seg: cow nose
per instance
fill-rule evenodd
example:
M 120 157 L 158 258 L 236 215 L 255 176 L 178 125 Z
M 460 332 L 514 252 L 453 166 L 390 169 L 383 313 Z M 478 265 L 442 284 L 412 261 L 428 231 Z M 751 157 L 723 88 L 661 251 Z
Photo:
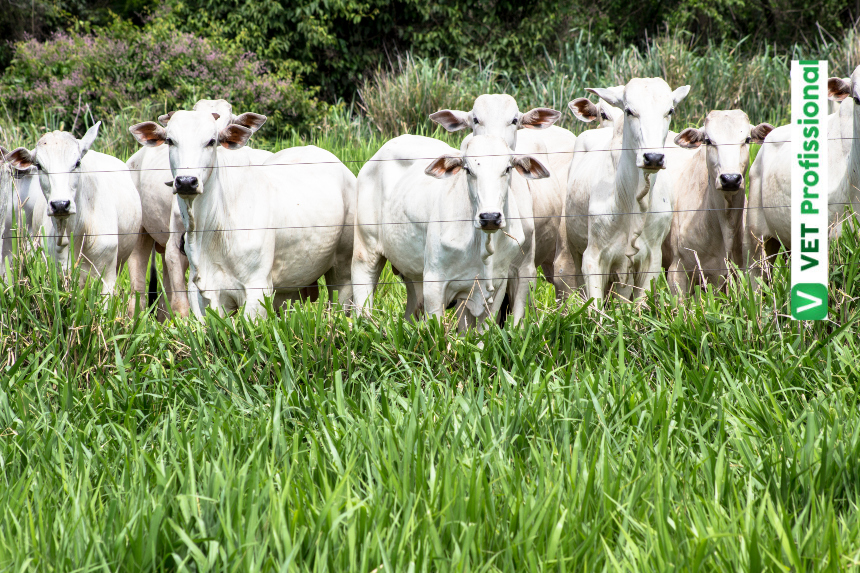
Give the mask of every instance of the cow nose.
M 721 174 L 720 177 L 721 184 L 723 189 L 728 190 L 736 190 L 740 188 L 742 181 L 742 176 L 739 174 Z
M 191 176 L 177 176 L 174 182 L 174 186 L 176 193 L 183 194 L 195 194 L 198 183 L 197 177 Z
M 495 230 L 501 228 L 502 218 L 502 214 L 499 212 L 488 212 L 479 214 L 479 219 L 482 229 Z
M 662 168 L 664 165 L 664 160 L 665 156 L 661 153 L 643 153 L 644 163 L 645 168 Z
M 68 200 L 60 200 L 58 201 L 51 201 L 50 204 L 53 214 L 53 215 L 58 216 L 69 215 L 69 208 L 72 203 Z

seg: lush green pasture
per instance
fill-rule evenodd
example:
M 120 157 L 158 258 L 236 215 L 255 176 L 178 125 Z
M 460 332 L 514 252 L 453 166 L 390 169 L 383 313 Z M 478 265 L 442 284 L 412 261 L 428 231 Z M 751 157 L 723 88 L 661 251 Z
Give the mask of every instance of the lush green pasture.
M 150 316 L 126 319 L 123 295 L 104 301 L 94 289 L 74 290 L 36 252 L 16 262 L 0 292 L 0 570 L 16 571 L 652 571 L 840 571 L 860 564 L 860 418 L 857 311 L 860 240 L 850 233 L 831 252 L 832 321 L 814 325 L 793 323 L 787 316 L 788 275 L 783 263 L 759 296 L 741 275 L 727 296 L 710 293 L 679 303 L 665 289 L 639 303 L 587 309 L 578 298 L 558 310 L 547 283 L 541 281 L 523 324 L 458 336 L 452 319 L 414 324 L 401 320 L 405 291 L 390 273 L 384 275 L 379 308 L 371 320 L 350 318 L 319 303 L 297 305 L 279 317 L 254 323 L 238 317 L 160 323 Z M 381 138 L 343 149 L 345 135 L 319 141 L 346 161 L 359 162 L 373 153 Z

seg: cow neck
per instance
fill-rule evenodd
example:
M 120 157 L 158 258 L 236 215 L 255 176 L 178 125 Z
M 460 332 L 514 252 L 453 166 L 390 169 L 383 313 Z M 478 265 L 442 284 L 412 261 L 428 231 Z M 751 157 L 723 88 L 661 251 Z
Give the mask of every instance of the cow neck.
M 82 250 L 85 238 L 89 239 L 92 235 L 86 223 L 91 219 L 93 200 L 92 194 L 95 188 L 95 183 L 89 174 L 83 173 L 80 179 L 80 186 L 75 200 L 76 206 L 76 213 L 64 219 L 53 217 L 53 225 L 55 232 L 55 244 L 58 249 L 70 247 L 70 238 L 73 237 L 79 247 L 78 251 Z
M 740 190 L 727 200 L 725 194 L 716 188 L 716 181 L 713 173 L 707 163 L 707 151 L 705 146 L 700 146 L 693 161 L 701 162 L 706 170 L 708 179 L 708 185 L 706 201 L 704 208 L 709 209 L 702 214 L 706 216 L 711 212 L 716 212 L 721 230 L 723 243 L 729 258 L 733 262 L 740 264 L 740 243 L 739 239 L 742 235 L 743 210 L 745 197 L 744 190 Z
M 225 154 L 236 152 L 218 149 L 216 153 L 215 165 L 204 187 L 204 192 L 193 199 L 190 204 L 186 203 L 187 220 L 186 225 L 186 242 L 190 244 L 195 252 L 208 252 L 212 249 L 204 248 L 198 251 L 198 247 L 218 245 L 229 248 L 229 240 L 226 233 L 218 231 L 226 229 L 234 229 L 240 227 L 232 218 L 228 206 L 237 205 L 244 169 L 225 160 Z M 197 230 L 205 231 L 197 234 Z
M 640 209 L 637 201 L 647 183 L 652 185 L 655 180 L 651 177 L 650 182 L 646 182 L 641 169 L 636 166 L 636 152 L 628 129 L 624 129 L 619 159 L 616 168 L 616 192 L 615 201 L 622 213 L 630 213 Z

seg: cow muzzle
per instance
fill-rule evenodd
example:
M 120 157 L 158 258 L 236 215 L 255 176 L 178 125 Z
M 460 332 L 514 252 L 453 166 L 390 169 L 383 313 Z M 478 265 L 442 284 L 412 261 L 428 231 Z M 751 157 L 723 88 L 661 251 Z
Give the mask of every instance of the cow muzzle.
M 174 194 L 183 195 L 195 195 L 200 193 L 199 186 L 199 181 L 197 177 L 191 176 L 177 176 L 174 180 L 173 184 Z
M 70 216 L 76 212 L 70 200 L 57 200 L 55 201 L 50 201 L 49 204 L 48 215 L 52 217 L 64 218 Z
M 655 171 L 665 169 L 665 155 L 661 153 L 656 153 L 650 152 L 648 153 L 644 153 L 642 157 L 643 159 L 641 167 L 647 171 Z
M 485 212 L 478 215 L 478 220 L 481 230 L 487 232 L 494 232 L 501 229 L 503 226 L 503 215 L 499 212 Z
M 734 173 L 736 174 L 722 174 L 718 177 L 721 192 L 733 193 L 739 191 L 743 186 L 743 175 Z

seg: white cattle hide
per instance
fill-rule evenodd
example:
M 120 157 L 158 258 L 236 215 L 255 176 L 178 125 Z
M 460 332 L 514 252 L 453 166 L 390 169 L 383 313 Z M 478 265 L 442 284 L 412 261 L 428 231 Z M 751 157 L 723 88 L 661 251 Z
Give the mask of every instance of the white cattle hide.
M 262 313 L 264 296 L 275 295 L 275 305 L 325 276 L 329 284 L 338 285 L 342 303 L 349 303 L 349 266 L 336 268 L 343 232 L 349 232 L 348 205 L 344 204 L 344 196 L 354 192 L 355 177 L 335 156 L 320 149 L 289 150 L 270 156 L 262 167 L 252 165 L 251 152 L 242 149 L 252 133 L 250 129 L 233 124 L 219 130 L 213 114 L 197 111 L 179 111 L 174 114 L 166 129 L 151 121 L 133 126 L 130 130 L 143 145 L 156 146 L 168 141 L 171 171 L 182 218 L 185 225 L 185 251 L 191 265 L 191 279 L 197 287 L 201 303 L 223 313 L 243 307 L 247 316 L 255 317 Z M 298 153 L 312 160 L 310 165 L 289 164 Z
M 502 94 L 484 94 L 475 99 L 472 111 L 444 110 L 434 113 L 429 117 L 450 131 L 472 129 L 474 135 L 490 135 L 500 137 L 516 152 L 538 158 L 549 170 L 551 175 L 548 179 L 529 181 L 528 188 L 531 198 L 531 208 L 527 207 L 527 197 L 517 197 L 523 217 L 533 217 L 535 265 L 541 266 L 548 281 L 555 283 L 555 272 L 553 267 L 567 175 L 576 143 L 576 136 L 568 130 L 552 125 L 561 115 L 558 111 L 546 108 L 536 108 L 524 113 L 520 113 L 515 98 Z M 526 187 L 517 186 L 517 190 L 526 191 Z M 513 299 L 521 293 L 511 293 Z
M 595 149 L 576 159 L 571 169 L 565 206 L 567 250 L 574 268 L 567 275 L 585 274 L 588 297 L 602 299 L 613 276 L 619 284 L 617 293 L 624 298 L 630 298 L 634 284 L 641 289 L 660 271 L 662 264 L 661 246 L 671 223 L 671 182 L 661 183 L 658 173 L 673 162 L 683 159 L 677 146 L 667 144 L 669 122 L 674 109 L 688 93 L 689 85 L 673 90 L 660 78 L 635 78 L 622 88 L 608 88 L 587 90 L 625 113 L 624 118 L 612 131 L 596 130 L 594 138 Z
M 401 136 L 386 143 L 359 174 L 359 190 L 353 263 L 353 280 L 356 306 L 368 313 L 372 306 L 374 289 L 385 261 L 389 260 L 413 289 L 407 302 L 406 316 L 411 318 L 421 300 L 427 314 L 441 316 L 449 303 L 461 299 L 472 318 L 479 321 L 496 314 L 504 297 L 510 269 L 522 269 L 534 255 L 523 250 L 529 221 L 521 217 L 514 188 L 525 180 L 511 175 L 513 168 L 526 178 L 542 178 L 550 176 L 545 167 L 534 158 L 514 154 L 501 138 L 481 135 L 464 142 L 460 152 L 437 141 L 413 136 Z M 442 152 L 439 158 L 410 166 L 393 186 L 381 176 L 386 158 L 431 151 Z M 524 308 L 515 306 L 513 316 L 515 322 L 521 319 Z
M 103 294 L 113 293 L 118 271 L 135 249 L 141 222 L 141 204 L 127 167 L 123 162 L 111 156 L 90 150 L 98 132 L 100 121 L 86 132 L 80 141 L 67 132 L 56 131 L 43 135 L 32 152 L 20 147 L 10 154 L 9 159 L 14 168 L 24 170 L 34 167 L 38 170 L 39 183 L 47 204 L 46 214 L 51 218 L 50 233 L 44 236 L 42 244 L 46 252 L 67 272 L 74 259 L 80 267 L 82 284 L 87 277 L 100 278 Z M 133 296 L 128 310 L 133 313 L 135 301 Z
M 675 138 L 675 142 L 682 147 L 695 150 L 692 157 L 676 173 L 675 196 L 675 211 L 670 232 L 664 243 L 664 258 L 669 265 L 668 280 L 674 291 L 682 295 L 687 294 L 691 285 L 709 283 L 718 289 L 723 288 L 727 275 L 726 260 L 740 266 L 745 196 L 745 174 L 749 164 L 749 143 L 760 144 L 774 127 L 764 123 L 751 127 L 748 116 L 741 110 L 709 112 L 701 129 L 687 128 Z
M 185 275 L 188 265 L 186 257 L 180 253 L 179 247 L 184 229 L 173 192 L 167 146 L 149 147 L 143 146 L 127 162 L 140 197 L 141 204 L 146 206 L 143 212 L 144 245 L 140 248 L 153 247 L 164 253 L 162 271 L 165 288 L 172 311 L 179 316 L 189 316 L 189 297 L 186 293 Z M 232 105 L 223 99 L 209 100 L 203 99 L 194 104 L 193 110 L 219 114 L 216 124 L 222 129 L 230 124 L 237 124 L 256 131 L 266 122 L 265 116 L 250 113 L 237 116 L 233 114 Z M 260 164 L 272 153 L 253 149 L 252 163 Z M 145 282 L 146 264 L 138 265 L 141 275 L 132 279 L 136 282 Z M 174 112 L 159 116 L 159 122 L 166 126 Z M 193 282 L 187 286 L 193 291 Z M 196 294 L 191 299 L 193 304 Z

